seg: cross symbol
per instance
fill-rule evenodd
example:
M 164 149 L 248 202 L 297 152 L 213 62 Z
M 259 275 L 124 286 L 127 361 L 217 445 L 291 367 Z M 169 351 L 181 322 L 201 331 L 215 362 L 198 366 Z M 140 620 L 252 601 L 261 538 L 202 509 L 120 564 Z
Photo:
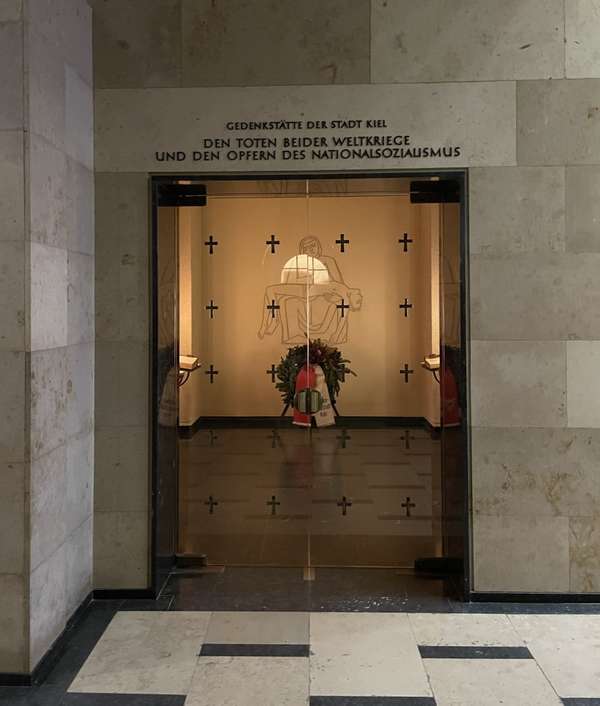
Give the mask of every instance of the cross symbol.
M 346 496 L 343 496 L 342 501 L 337 503 L 337 507 L 342 507 L 342 515 L 347 515 L 347 508 L 352 506 L 352 502 L 348 500 L 347 500 Z
M 351 305 L 346 304 L 344 299 L 342 299 L 340 304 L 336 305 L 336 309 L 337 308 L 341 310 L 341 317 L 344 318 L 345 314 L 345 309 L 349 309 Z
M 409 375 L 414 373 L 414 370 L 410 369 L 409 370 L 408 364 L 405 363 L 404 369 L 400 369 L 400 373 L 405 376 L 405 383 L 408 383 L 409 379 Z
M 277 501 L 276 500 L 276 496 L 273 495 L 270 501 L 267 501 L 266 505 L 271 506 L 272 511 L 271 513 L 273 516 L 276 515 L 276 507 L 280 505 L 281 503 Z
M 413 243 L 413 240 L 409 238 L 407 233 L 404 233 L 404 237 L 402 239 L 398 239 L 398 243 L 403 244 L 403 250 L 405 253 L 408 252 L 408 245 L 409 243 Z
M 416 438 L 411 436 L 409 430 L 405 430 L 404 435 L 402 439 L 405 443 L 405 448 L 406 450 L 410 449 L 410 440 Z
M 211 364 L 209 370 L 205 371 L 205 375 L 210 375 L 210 383 L 213 384 L 214 380 L 214 376 L 219 374 L 219 371 L 214 369 L 213 364 Z
M 404 309 L 404 313 L 405 319 L 408 315 L 408 309 L 412 308 L 413 306 L 414 305 L 408 303 L 408 299 L 406 298 L 405 297 L 404 303 L 400 305 L 399 304 L 399 308 Z
M 350 243 L 349 239 L 345 239 L 345 235 L 341 234 L 339 240 L 338 238 L 335 242 L 340 245 L 340 252 L 343 253 L 345 252 L 345 245 Z
M 407 496 L 406 501 L 406 502 L 401 504 L 401 508 L 406 508 L 406 516 L 409 517 L 411 516 L 411 511 L 410 513 L 411 508 L 417 507 L 416 506 L 415 502 L 411 502 L 411 498 Z
M 211 447 L 213 446 L 216 439 L 218 439 L 218 435 L 211 429 L 210 431 L 209 429 L 209 442 Z
M 342 435 L 341 436 L 337 436 L 337 439 L 341 440 L 341 448 L 346 448 L 346 441 L 350 439 L 351 439 L 351 437 L 348 433 L 347 429 L 344 428 L 342 431 Z
M 281 307 L 275 303 L 275 300 L 272 300 L 272 303 L 265 308 L 269 309 L 271 312 L 272 318 L 275 318 L 275 311 L 280 309 Z
M 213 319 L 214 317 L 214 311 L 218 310 L 219 307 L 215 305 L 212 299 L 210 301 L 210 305 L 206 305 L 205 309 L 210 311 L 210 318 Z
M 277 370 L 276 365 L 272 364 L 270 369 L 266 371 L 266 374 L 270 374 L 271 375 L 272 383 L 275 383 L 276 374 Z
M 275 237 L 272 233 L 271 238 L 271 239 L 266 241 L 266 245 L 270 245 L 271 249 L 271 254 L 275 254 L 276 250 L 276 246 L 280 244 L 280 241 L 275 239 Z
M 214 251 L 213 248 L 218 245 L 218 241 L 214 241 L 212 234 L 211 234 L 208 241 L 205 241 L 205 245 L 209 247 L 209 254 L 212 255 Z
M 220 504 L 215 499 L 214 500 L 212 495 L 210 495 L 208 501 L 205 501 L 205 505 L 209 506 L 209 514 L 214 514 L 214 507 L 219 505 L 217 504 Z
M 281 438 L 277 429 L 273 429 L 272 432 L 271 438 L 272 442 L 272 448 L 278 448 L 279 445 L 281 441 Z

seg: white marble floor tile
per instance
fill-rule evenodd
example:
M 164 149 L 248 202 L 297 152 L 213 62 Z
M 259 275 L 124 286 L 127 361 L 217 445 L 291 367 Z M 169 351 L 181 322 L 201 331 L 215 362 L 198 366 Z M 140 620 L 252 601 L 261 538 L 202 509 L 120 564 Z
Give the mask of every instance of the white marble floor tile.
M 509 619 L 560 696 L 573 698 L 578 697 L 600 698 L 600 615 L 510 615 Z
M 206 643 L 223 644 L 308 644 L 309 624 L 309 614 L 304 612 L 214 612 L 211 617 L 205 640 Z
M 418 645 L 440 646 L 444 645 L 469 646 L 522 646 L 523 642 L 508 619 L 506 615 L 462 614 L 416 614 L 409 614 L 409 621 L 411 625 Z
M 191 688 L 184 706 L 307 706 L 309 702 L 309 681 L 308 658 L 269 657 L 201 657 L 193 677 Z
M 370 696 L 431 696 L 424 669 L 410 625 L 406 614 L 362 613 L 313 613 L 310 617 L 310 634 L 311 654 L 310 661 L 311 695 Z
M 425 665 L 436 700 L 437 706 L 561 706 L 561 702 L 534 660 L 490 660 L 426 659 Z
M 208 612 L 151 612 L 121 612 L 116 614 L 69 688 L 70 692 L 163 694 L 184 695 L 188 692 L 200 649 L 207 629 L 210 616 Z

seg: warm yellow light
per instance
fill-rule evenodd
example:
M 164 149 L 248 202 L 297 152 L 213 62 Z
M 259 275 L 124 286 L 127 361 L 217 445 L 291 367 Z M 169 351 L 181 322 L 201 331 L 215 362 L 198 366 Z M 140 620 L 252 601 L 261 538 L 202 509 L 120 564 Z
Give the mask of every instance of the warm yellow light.
M 281 283 L 286 284 L 325 284 L 330 281 L 328 269 L 321 261 L 314 257 L 306 254 L 300 254 L 287 261 L 282 271 L 281 278 Z

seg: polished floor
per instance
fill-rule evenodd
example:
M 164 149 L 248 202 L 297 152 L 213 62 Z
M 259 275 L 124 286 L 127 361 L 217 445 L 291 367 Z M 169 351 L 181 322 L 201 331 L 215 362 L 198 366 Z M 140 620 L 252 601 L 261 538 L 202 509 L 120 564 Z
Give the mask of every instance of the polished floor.
M 180 594 L 174 591 L 158 601 L 100 601 L 92 604 L 70 636 L 65 650 L 43 683 L 33 688 L 0 687 L 0 704 L 9 706 L 439 706 L 597 706 L 600 702 L 600 606 L 577 606 L 577 612 L 559 612 L 571 607 L 550 605 L 508 606 L 485 606 L 446 603 L 446 611 L 398 612 L 359 611 L 187 610 Z
M 372 425 L 367 428 L 221 428 L 200 430 L 191 438 L 180 441 L 180 550 L 184 553 L 207 555 L 210 564 L 264 566 L 382 566 L 411 567 L 417 557 L 440 555 L 441 547 L 440 512 L 440 441 L 423 429 L 397 427 L 377 428 Z

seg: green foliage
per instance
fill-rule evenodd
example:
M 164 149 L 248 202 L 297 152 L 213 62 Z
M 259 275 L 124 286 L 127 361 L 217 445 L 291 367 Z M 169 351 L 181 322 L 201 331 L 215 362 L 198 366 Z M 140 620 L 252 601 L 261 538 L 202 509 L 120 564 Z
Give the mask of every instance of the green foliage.
M 309 342 L 308 357 L 310 364 L 321 366 L 325 377 L 331 400 L 334 404 L 339 394 L 341 385 L 345 380 L 346 375 L 357 375 L 347 365 L 350 361 L 343 358 L 341 353 L 337 348 L 329 346 L 318 338 Z M 292 405 L 295 394 L 296 378 L 299 371 L 307 362 L 307 345 L 299 345 L 289 349 L 287 355 L 282 358 L 277 368 L 277 380 L 276 387 L 281 393 L 284 404 Z

